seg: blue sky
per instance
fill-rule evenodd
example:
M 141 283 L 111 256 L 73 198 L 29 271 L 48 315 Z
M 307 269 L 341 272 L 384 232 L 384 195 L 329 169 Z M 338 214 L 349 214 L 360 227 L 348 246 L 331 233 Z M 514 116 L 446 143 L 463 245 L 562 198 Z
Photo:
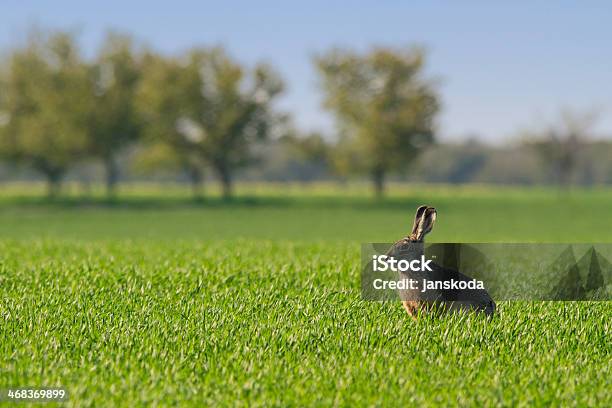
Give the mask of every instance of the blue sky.
M 279 105 L 293 114 L 299 127 L 305 130 L 333 131 L 333 117 L 321 108 L 321 94 L 317 86 L 317 77 L 311 61 L 312 55 L 335 46 L 345 46 L 364 51 L 371 45 L 400 46 L 410 44 L 425 45 L 429 51 L 428 74 L 439 79 L 443 105 L 440 121 L 440 136 L 447 140 L 473 135 L 492 142 L 505 140 L 521 128 L 547 123 L 564 107 L 582 111 L 599 110 L 597 132 L 612 134 L 612 2 L 590 1 L 487 2 L 483 1 L 344 1 L 220 1 L 216 2 L 175 0 L 156 3 L 151 1 L 107 0 L 92 7 L 93 2 L 75 1 L 24 1 L 4 0 L 0 6 L 0 48 L 5 50 L 22 39 L 29 26 L 35 24 L 47 28 L 65 28 L 79 30 L 84 50 L 91 55 L 109 28 L 133 33 L 138 39 L 163 52 L 177 53 L 194 45 L 224 45 L 238 59 L 248 64 L 261 60 L 274 64 L 286 80 L 289 88 Z

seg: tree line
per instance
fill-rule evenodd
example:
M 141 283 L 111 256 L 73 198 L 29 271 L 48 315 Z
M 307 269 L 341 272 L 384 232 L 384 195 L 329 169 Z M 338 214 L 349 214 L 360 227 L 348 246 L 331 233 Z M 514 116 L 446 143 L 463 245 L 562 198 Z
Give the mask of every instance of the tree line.
M 83 160 L 97 160 L 105 166 L 107 193 L 113 196 L 119 177 L 116 155 L 135 142 L 163 148 L 189 172 L 195 195 L 200 194 L 204 169 L 211 169 L 221 183 L 224 196 L 229 197 L 236 170 L 253 162 L 253 144 L 282 133 L 296 135 L 295 129 L 287 130 L 287 116 L 274 109 L 274 101 L 284 90 L 283 80 L 271 66 L 264 64 L 246 68 L 220 48 L 195 48 L 179 56 L 170 56 L 139 48 L 130 36 L 110 33 L 95 57 L 89 60 L 84 58 L 74 35 L 66 32 L 31 32 L 25 45 L 11 49 L 3 63 L 0 78 L 0 111 L 2 115 L 0 135 L 0 151 L 4 159 L 36 169 L 47 179 L 50 196 L 58 193 L 62 179 L 70 167 Z M 381 195 L 386 175 L 417 155 L 424 145 L 433 142 L 433 125 L 438 106 L 438 98 L 433 88 L 422 76 L 424 53 L 418 49 L 394 50 L 381 48 L 362 55 L 336 49 L 317 56 L 314 62 L 321 76 L 326 106 L 337 115 L 342 140 L 334 157 L 340 171 L 363 171 L 371 176 L 377 192 Z
M 313 63 L 318 73 L 325 106 L 336 117 L 337 133 L 335 140 L 315 134 L 303 135 L 291 125 L 290 117 L 276 108 L 275 102 L 285 89 L 284 81 L 272 66 L 262 63 L 249 67 L 234 59 L 222 47 L 197 47 L 178 55 L 166 55 L 143 47 L 127 34 L 109 33 L 94 57 L 85 58 L 75 35 L 64 31 L 37 31 L 30 32 L 26 42 L 7 51 L 0 62 L 0 158 L 8 162 L 34 169 L 46 178 L 50 197 L 57 195 L 66 173 L 80 163 L 94 161 L 104 166 L 107 194 L 113 196 L 121 176 L 118 158 L 125 150 L 137 145 L 150 154 L 154 167 L 169 159 L 188 173 L 195 197 L 202 197 L 205 171 L 210 170 L 221 184 L 224 197 L 231 197 L 236 171 L 247 166 L 257 164 L 257 148 L 270 139 L 291 144 L 293 154 L 324 163 L 340 178 L 355 174 L 370 177 L 376 195 L 382 195 L 389 174 L 405 171 L 435 142 L 436 120 L 441 104 L 436 82 L 425 75 L 426 52 L 420 48 L 376 48 L 360 53 L 342 49 L 333 49 L 315 56 Z M 581 140 L 581 130 L 574 126 L 569 138 L 560 133 L 542 132 L 525 138 L 525 142 L 558 168 L 559 178 L 564 180 Z
M 283 82 L 269 66 L 259 65 L 249 70 L 234 61 L 221 49 L 196 49 L 175 58 L 137 49 L 132 39 L 127 35 L 110 34 L 93 60 L 84 59 L 74 36 L 65 32 L 45 33 L 37 32 L 31 34 L 26 45 L 12 50 L 2 71 L 0 109 L 3 115 L 0 148 L 3 158 L 31 166 L 46 177 L 50 195 L 57 194 L 63 176 L 70 167 L 82 160 L 97 160 L 104 164 L 108 194 L 113 195 L 119 178 L 116 160 L 119 153 L 132 143 L 164 143 L 190 172 L 194 185 L 200 184 L 204 165 L 212 168 L 218 176 L 226 196 L 230 196 L 233 171 L 249 161 L 249 146 L 255 140 L 266 137 L 276 118 L 270 103 L 283 89 Z

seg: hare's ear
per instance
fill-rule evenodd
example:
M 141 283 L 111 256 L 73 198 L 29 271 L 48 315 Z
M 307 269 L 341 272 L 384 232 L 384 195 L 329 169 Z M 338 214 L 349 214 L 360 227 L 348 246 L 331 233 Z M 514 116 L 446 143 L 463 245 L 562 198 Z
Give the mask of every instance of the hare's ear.
M 416 235 L 420 221 L 424 213 L 428 207 L 424 205 L 417 208 L 415 217 L 411 233 L 411 235 L 416 236 Z
M 425 235 L 429 233 L 432 229 L 436 219 L 437 213 L 435 208 L 431 207 L 425 207 L 421 214 L 421 216 L 418 220 L 418 223 L 415 219 L 416 226 L 416 230 L 413 231 L 414 238 L 418 241 L 422 241 Z M 417 213 L 422 208 L 421 206 L 417 212 Z

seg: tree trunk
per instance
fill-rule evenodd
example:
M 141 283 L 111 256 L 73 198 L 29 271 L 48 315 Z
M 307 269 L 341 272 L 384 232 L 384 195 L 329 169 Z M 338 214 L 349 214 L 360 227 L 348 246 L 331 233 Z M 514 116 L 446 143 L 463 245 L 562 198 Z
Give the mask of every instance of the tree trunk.
M 198 166 L 190 166 L 189 171 L 189 176 L 191 184 L 193 196 L 194 200 L 198 201 L 202 200 L 204 195 L 203 182 L 204 176 L 203 178 L 203 173 L 202 169 Z
M 226 163 L 220 163 L 215 166 L 221 185 L 222 189 L 222 196 L 224 200 L 229 200 L 232 196 L 232 175 L 230 170 Z
M 229 171 L 225 171 L 227 172 L 222 173 L 221 177 L 222 189 L 222 197 L 226 200 L 228 200 L 232 198 L 232 182 L 231 175 Z
M 59 195 L 61 188 L 61 180 L 63 176 L 63 170 L 46 170 L 45 174 L 47 181 L 47 195 L 49 199 L 54 199 Z
M 108 198 L 114 198 L 116 194 L 116 186 L 118 182 L 119 178 L 119 170 L 117 162 L 113 155 L 110 155 L 105 158 L 104 163 L 106 174 L 106 190 Z
M 385 178 L 385 170 L 378 168 L 372 171 L 372 179 L 376 198 L 380 199 L 384 196 Z

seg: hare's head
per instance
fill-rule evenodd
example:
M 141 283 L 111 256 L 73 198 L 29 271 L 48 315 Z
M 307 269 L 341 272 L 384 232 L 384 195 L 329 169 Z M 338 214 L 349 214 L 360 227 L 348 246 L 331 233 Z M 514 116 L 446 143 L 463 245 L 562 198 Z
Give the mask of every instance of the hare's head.
M 412 231 L 409 237 L 411 242 L 423 242 L 425 235 L 429 233 L 432 229 L 436 219 L 437 213 L 435 208 L 424 205 L 417 209 L 413 226 Z

